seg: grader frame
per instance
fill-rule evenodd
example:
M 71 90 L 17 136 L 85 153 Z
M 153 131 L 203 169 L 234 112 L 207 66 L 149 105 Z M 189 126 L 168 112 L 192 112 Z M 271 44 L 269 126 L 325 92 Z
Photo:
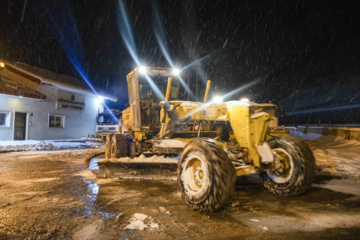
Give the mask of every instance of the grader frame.
M 235 176 L 245 175 L 256 171 L 262 174 L 265 187 L 274 193 L 281 196 L 296 195 L 303 193 L 309 188 L 313 180 L 315 172 L 315 161 L 311 151 L 303 142 L 288 136 L 286 131 L 277 129 L 277 120 L 275 113 L 276 106 L 270 103 L 262 104 L 252 103 L 245 99 L 216 103 L 211 101 L 207 102 L 211 81 L 209 80 L 205 91 L 204 102 L 192 102 L 178 99 L 180 91 L 180 83 L 178 79 L 172 80 L 171 69 L 161 68 L 147 68 L 147 73 L 142 76 L 136 67 L 127 77 L 129 96 L 129 107 L 123 111 L 122 120 L 122 134 L 107 137 L 107 157 L 117 158 L 129 156 L 133 157 L 137 154 L 177 154 L 181 156 L 178 165 L 178 179 L 183 198 L 187 204 L 195 210 L 204 211 L 215 211 L 223 207 L 230 197 L 233 189 Z

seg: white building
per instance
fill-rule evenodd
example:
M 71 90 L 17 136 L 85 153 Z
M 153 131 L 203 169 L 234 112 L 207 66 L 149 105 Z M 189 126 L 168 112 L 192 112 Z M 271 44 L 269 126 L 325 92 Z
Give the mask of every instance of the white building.
M 30 66 L 26 64 L 20 63 L 11 64 L 0 60 L 0 140 L 31 140 L 58 139 L 72 139 L 96 133 L 96 117 L 99 112 L 103 111 L 103 107 L 101 99 L 93 93 L 86 83 L 74 78 L 58 74 L 42 69 Z M 115 97 L 100 94 L 102 98 L 109 99 L 115 101 Z

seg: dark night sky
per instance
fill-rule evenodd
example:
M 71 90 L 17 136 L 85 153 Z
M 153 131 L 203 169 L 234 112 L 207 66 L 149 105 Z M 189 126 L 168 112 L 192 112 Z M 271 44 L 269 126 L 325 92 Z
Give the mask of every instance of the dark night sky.
M 291 96 L 301 97 L 302 92 L 311 90 L 317 93 L 320 89 L 336 87 L 350 87 L 351 91 L 345 96 L 335 96 L 333 104 L 350 104 L 355 100 L 360 102 L 360 48 L 360 9 L 356 1 L 200 1 L 167 1 L 125 1 L 139 59 L 150 66 L 169 67 L 160 49 L 154 34 L 154 6 L 158 11 L 164 27 L 167 48 L 174 63 L 182 67 L 199 58 L 210 55 L 195 68 L 201 68 L 209 79 L 213 80 L 217 92 L 225 93 L 257 79 L 261 82 L 241 93 L 256 101 L 272 101 L 277 103 Z M 85 68 L 90 79 L 96 87 L 104 88 L 109 81 L 107 90 L 119 95 L 121 105 L 127 101 L 125 76 L 136 66 L 127 49 L 122 38 L 118 21 L 121 14 L 118 1 L 71 1 L 59 0 L 55 1 L 3 0 L 0 4 L 0 59 L 23 62 L 64 74 L 80 77 L 69 58 L 69 53 Z M 328 93 L 323 93 L 325 99 L 329 98 Z M 339 92 L 329 94 L 344 94 L 344 90 Z

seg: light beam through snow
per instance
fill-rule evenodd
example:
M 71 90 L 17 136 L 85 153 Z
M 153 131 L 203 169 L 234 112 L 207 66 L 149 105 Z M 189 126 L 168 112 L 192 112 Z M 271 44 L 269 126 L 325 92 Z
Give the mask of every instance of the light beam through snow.
M 120 33 L 129 53 L 133 59 L 137 66 L 141 66 L 141 63 L 137 53 L 136 46 L 133 35 L 128 16 L 126 9 L 125 2 L 124 4 L 123 0 L 119 0 L 119 8 L 120 6 L 118 17 L 118 24 L 120 29 Z M 145 77 L 151 87 L 154 91 L 158 98 L 163 99 L 164 99 L 164 97 L 162 93 L 154 82 L 148 74 L 144 74 Z
M 250 87 L 260 82 L 260 79 L 253 81 L 247 84 L 232 91 L 222 96 L 223 99 L 225 100 L 225 99 L 230 97 L 249 87 Z M 212 101 L 205 103 L 198 108 L 186 114 L 186 116 L 190 116 L 210 106 L 214 104 L 215 103 L 212 99 Z
M 46 14 L 59 39 L 69 59 L 75 68 L 86 83 L 98 98 L 100 97 L 92 84 L 85 71 L 83 65 L 80 60 L 84 58 L 84 53 L 82 44 L 80 36 L 78 32 L 76 24 L 71 11 L 66 1 L 65 4 L 65 8 L 58 9 L 57 14 L 52 14 L 47 9 Z M 104 107 L 109 111 L 117 122 L 119 125 L 119 120 L 115 116 L 110 110 L 104 102 Z M 55 16 L 58 18 L 57 20 Z

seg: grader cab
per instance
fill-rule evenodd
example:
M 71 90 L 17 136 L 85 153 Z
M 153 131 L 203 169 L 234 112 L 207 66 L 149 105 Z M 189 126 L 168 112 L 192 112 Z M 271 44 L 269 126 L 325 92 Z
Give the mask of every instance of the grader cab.
M 139 154 L 177 154 L 181 157 L 178 162 L 178 178 L 179 188 L 186 203 L 196 211 L 215 211 L 221 209 L 228 201 L 234 189 L 235 177 L 256 172 L 261 174 L 265 187 L 270 191 L 280 196 L 295 196 L 303 193 L 309 188 L 313 181 L 315 173 L 315 159 L 309 147 L 299 139 L 287 136 L 286 131 L 277 129 L 277 120 L 274 115 L 276 106 L 270 103 L 258 104 L 250 102 L 246 99 L 225 102 L 217 101 L 207 101 L 211 81 L 209 79 L 203 102 L 194 102 L 181 100 L 182 91 L 180 81 L 176 76 L 171 76 L 171 69 L 159 68 L 148 68 L 142 74 L 137 68 L 127 76 L 129 95 L 129 107 L 123 111 L 122 120 L 122 133 L 108 137 L 106 144 L 106 158 L 134 157 Z

